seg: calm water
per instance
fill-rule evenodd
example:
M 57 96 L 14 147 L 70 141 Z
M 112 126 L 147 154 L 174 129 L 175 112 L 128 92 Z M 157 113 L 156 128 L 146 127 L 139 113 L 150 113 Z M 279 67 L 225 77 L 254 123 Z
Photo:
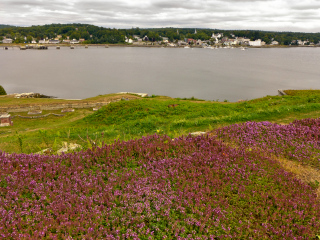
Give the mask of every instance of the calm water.
M 320 48 L 257 49 L 250 49 L 243 51 L 236 49 L 177 49 L 159 48 L 91 47 L 87 49 L 78 47 L 73 50 L 66 48 L 57 50 L 53 47 L 48 50 L 31 50 L 21 51 L 16 48 L 5 51 L 0 47 L 0 83 L 8 93 L 21 92 L 39 92 L 43 94 L 64 98 L 85 98 L 103 94 L 125 91 L 138 92 L 175 97 L 193 97 L 210 100 L 223 100 L 236 101 L 240 99 L 250 99 L 270 95 L 276 95 L 278 89 L 320 89 Z

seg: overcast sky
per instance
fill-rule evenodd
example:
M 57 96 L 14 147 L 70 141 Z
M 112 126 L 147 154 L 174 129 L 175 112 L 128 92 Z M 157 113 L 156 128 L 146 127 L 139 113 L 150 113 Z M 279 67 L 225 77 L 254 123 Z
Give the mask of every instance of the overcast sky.
M 31 0 L 0 0 L 0 24 L 7 24 L 19 26 L 41 25 L 55 23 L 86 23 L 101 26 L 114 28 L 149 27 L 181 27 L 202 28 L 225 29 L 246 29 L 288 31 L 320 32 L 320 0 Z

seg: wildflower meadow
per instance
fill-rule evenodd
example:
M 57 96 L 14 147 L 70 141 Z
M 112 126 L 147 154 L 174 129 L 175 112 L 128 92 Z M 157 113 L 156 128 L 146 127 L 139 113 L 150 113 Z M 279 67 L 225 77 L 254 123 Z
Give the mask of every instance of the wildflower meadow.
M 188 136 L 172 139 L 165 135 L 154 135 L 128 141 L 116 141 L 112 144 L 97 147 L 80 152 L 49 156 L 36 154 L 0 154 L 0 239 L 232 239 L 313 239 L 320 233 L 320 205 L 313 188 L 297 179 L 293 174 L 284 170 L 278 162 L 263 152 L 272 149 L 276 153 L 283 154 L 297 161 L 310 161 L 316 165 L 315 160 L 318 156 L 319 120 L 303 120 L 284 126 L 264 122 L 258 123 L 250 122 L 221 129 L 219 134 L 239 142 L 239 147 L 228 146 L 214 136 L 205 135 L 196 137 Z M 252 146 L 249 152 L 247 146 Z

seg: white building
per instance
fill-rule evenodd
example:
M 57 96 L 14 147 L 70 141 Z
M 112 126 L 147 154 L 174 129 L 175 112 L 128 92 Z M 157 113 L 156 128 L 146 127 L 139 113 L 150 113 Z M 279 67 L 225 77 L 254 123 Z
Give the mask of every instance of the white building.
M 49 43 L 52 44 L 59 44 L 60 42 L 60 40 L 49 40 Z
M 262 42 L 261 39 L 258 39 L 254 41 L 249 41 L 249 46 L 262 46 Z
M 78 44 L 80 42 L 78 40 L 74 39 L 70 41 L 70 44 Z
M 215 39 L 214 43 L 217 44 L 219 43 L 219 38 L 223 37 L 223 33 L 219 33 L 215 34 L 213 32 L 211 39 Z
M 126 37 L 125 36 L 125 42 L 127 43 L 131 43 L 129 44 L 133 43 L 133 40 Z
M 181 46 L 187 45 L 187 43 L 186 42 L 182 40 L 178 40 L 178 45 Z
M 298 45 L 305 45 L 310 41 L 306 40 L 308 41 L 297 40 Z
M 223 33 L 219 33 L 215 34 L 213 32 L 212 37 L 213 38 L 219 38 L 223 37 Z
M 167 37 L 162 37 L 162 41 L 165 43 L 168 43 L 169 42 L 169 38 Z
M 45 44 L 49 42 L 50 41 L 43 40 L 39 40 L 39 44 Z
M 4 38 L 2 42 L 4 43 L 11 44 L 13 40 L 9 38 L 6 38 L 5 40 Z
M 237 40 L 237 44 L 243 45 L 241 44 L 245 45 L 249 45 L 250 39 L 242 37 L 237 37 L 236 40 Z

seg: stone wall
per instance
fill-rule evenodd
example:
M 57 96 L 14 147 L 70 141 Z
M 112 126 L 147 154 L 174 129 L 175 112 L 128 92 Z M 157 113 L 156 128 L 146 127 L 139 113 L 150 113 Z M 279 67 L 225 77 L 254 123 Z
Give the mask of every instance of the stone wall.
M 63 104 L 58 104 L 60 103 L 54 104 L 50 104 L 44 105 L 46 104 L 40 105 L 21 105 L 0 107 L 0 112 L 10 112 L 14 113 L 15 112 L 25 112 L 37 110 L 59 110 L 67 108 L 73 108 L 77 109 L 86 108 L 90 108 L 99 107 L 107 105 L 111 102 L 121 101 L 120 100 L 119 98 L 118 100 L 116 100 L 105 102 L 84 102 L 76 103 L 78 102 Z

